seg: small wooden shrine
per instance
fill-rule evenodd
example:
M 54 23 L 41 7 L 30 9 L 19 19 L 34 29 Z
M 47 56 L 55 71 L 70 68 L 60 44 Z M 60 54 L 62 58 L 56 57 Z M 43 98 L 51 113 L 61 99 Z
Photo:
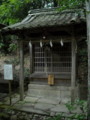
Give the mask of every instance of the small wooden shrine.
M 37 96 L 53 99 L 53 98 L 58 99 L 62 102 L 72 100 L 72 101 L 79 96 L 78 93 L 78 82 L 76 76 L 76 62 L 77 46 L 77 42 L 83 39 L 85 39 L 86 35 L 86 27 L 85 16 L 83 10 L 67 10 L 60 12 L 56 10 L 58 9 L 53 8 L 51 9 L 47 9 L 33 10 L 29 11 L 28 16 L 21 22 L 7 27 L 3 29 L 2 30 L 2 35 L 14 35 L 18 36 L 18 40 L 20 49 L 20 62 L 21 66 L 20 75 L 20 81 L 21 99 L 23 99 L 23 95 L 24 89 L 23 90 L 24 84 L 24 63 L 23 46 L 25 42 L 29 45 L 30 53 L 30 81 L 28 89 L 28 95 L 35 96 L 39 97 Z

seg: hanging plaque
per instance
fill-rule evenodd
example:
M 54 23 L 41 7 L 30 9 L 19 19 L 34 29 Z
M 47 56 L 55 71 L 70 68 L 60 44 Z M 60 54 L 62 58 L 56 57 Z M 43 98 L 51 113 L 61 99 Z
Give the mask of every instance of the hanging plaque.
M 13 80 L 13 68 L 12 64 L 4 64 L 4 80 Z

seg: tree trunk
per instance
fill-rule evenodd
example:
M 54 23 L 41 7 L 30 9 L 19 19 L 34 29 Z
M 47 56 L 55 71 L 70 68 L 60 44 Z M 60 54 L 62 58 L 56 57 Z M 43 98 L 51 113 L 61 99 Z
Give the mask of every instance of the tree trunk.
M 87 34 L 88 48 L 88 120 L 90 120 L 90 0 L 86 0 L 86 12 L 87 20 L 86 18 L 87 22 Z

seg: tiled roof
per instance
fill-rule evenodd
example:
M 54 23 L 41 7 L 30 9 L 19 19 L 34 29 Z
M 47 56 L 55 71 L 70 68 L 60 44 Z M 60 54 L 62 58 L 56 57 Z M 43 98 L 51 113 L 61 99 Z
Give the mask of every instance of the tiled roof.
M 85 12 L 84 14 L 83 10 L 66 10 L 61 12 L 56 9 L 48 9 L 44 10 L 34 10 L 30 11 L 27 17 L 22 21 L 13 25 L 6 27 L 3 29 L 1 30 L 4 32 L 15 31 L 17 30 L 30 29 L 38 28 L 47 27 L 60 26 L 72 24 L 77 24 L 83 22 L 85 22 Z

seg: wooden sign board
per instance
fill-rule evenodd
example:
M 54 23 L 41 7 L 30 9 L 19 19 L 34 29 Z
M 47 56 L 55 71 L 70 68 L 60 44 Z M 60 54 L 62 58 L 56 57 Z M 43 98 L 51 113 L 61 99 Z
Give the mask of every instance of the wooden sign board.
M 12 64 L 4 64 L 4 80 L 13 80 L 13 68 Z
M 50 85 L 54 85 L 54 75 L 48 75 L 48 84 Z

